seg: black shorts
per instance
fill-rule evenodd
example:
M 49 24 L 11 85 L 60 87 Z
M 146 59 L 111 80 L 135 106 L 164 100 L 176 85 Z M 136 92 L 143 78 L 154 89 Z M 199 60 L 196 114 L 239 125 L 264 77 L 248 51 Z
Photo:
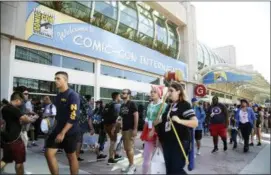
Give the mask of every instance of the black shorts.
M 195 130 L 195 140 L 201 140 L 202 138 L 202 130 Z
M 79 132 L 74 134 L 66 136 L 65 135 L 63 142 L 61 143 L 56 143 L 55 140 L 57 136 L 57 134 L 53 133 L 52 134 L 48 136 L 46 143 L 46 148 L 63 149 L 64 149 L 65 152 L 69 154 L 72 153 L 74 153 L 76 150 L 78 141 L 80 138 L 80 134 Z

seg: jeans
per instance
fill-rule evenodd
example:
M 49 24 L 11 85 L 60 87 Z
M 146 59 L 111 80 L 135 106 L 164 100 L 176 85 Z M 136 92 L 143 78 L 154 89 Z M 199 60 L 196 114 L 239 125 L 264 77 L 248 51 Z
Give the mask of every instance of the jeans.
M 168 142 L 163 143 L 163 145 L 162 146 L 165 160 L 166 170 L 167 174 L 176 174 L 180 175 L 183 174 L 187 174 L 184 169 L 185 165 L 185 158 L 178 143 L 174 141 L 174 143 Z M 190 144 L 189 145 L 189 141 L 182 141 L 183 147 L 185 151 L 187 156 Z
M 245 148 L 249 148 L 249 137 L 251 133 L 252 129 L 252 127 L 249 122 L 248 122 L 244 124 L 240 123 L 239 125 L 240 131 L 241 129 L 242 136 L 244 140 L 244 146 Z
M 231 129 L 231 139 L 233 142 L 235 147 L 236 145 L 237 147 L 237 137 L 238 131 L 234 129 Z

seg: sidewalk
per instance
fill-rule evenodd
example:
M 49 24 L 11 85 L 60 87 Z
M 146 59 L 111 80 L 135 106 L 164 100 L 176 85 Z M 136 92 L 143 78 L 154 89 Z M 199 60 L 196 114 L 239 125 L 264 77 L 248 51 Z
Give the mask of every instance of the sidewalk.
M 252 161 L 252 162 L 245 167 L 239 174 L 270 174 L 270 144 L 268 144 Z
M 29 150 L 27 152 L 27 160 L 25 164 L 25 173 L 28 174 L 50 174 L 45 157 L 41 154 L 37 154 Z M 15 174 L 15 170 L 14 169 L 15 163 L 13 163 L 7 165 L 4 170 L 5 171 L 0 174 Z M 66 164 L 59 163 L 59 174 L 70 174 L 69 166 L 65 165 Z M 79 170 L 79 174 L 89 174 L 89 173 L 85 171 Z

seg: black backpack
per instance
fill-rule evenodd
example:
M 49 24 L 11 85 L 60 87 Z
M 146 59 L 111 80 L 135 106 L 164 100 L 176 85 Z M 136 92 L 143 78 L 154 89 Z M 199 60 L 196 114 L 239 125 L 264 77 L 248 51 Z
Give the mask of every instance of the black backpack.
M 107 103 L 104 108 L 102 112 L 102 117 L 104 124 L 110 124 L 115 123 L 115 122 L 117 118 L 116 117 L 118 116 L 114 116 L 115 114 L 115 104 L 117 103 L 113 102 L 109 102 L 111 103 Z

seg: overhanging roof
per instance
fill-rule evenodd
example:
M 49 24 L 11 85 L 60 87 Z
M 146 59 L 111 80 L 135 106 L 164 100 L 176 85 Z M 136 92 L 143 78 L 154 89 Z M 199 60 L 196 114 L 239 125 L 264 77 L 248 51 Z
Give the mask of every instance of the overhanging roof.
M 270 97 L 270 85 L 266 79 L 258 72 L 250 70 L 246 70 L 242 68 L 232 65 L 224 63 L 220 63 L 213 65 L 209 66 L 202 69 L 197 72 L 197 78 L 200 83 L 203 83 L 203 80 L 204 76 L 211 72 L 221 71 L 225 71 L 239 74 L 248 75 L 252 77 L 252 81 L 234 82 L 227 82 L 227 83 L 232 85 L 231 90 L 235 91 L 237 94 L 242 91 L 245 91 L 256 96 L 260 98 L 263 98 Z

